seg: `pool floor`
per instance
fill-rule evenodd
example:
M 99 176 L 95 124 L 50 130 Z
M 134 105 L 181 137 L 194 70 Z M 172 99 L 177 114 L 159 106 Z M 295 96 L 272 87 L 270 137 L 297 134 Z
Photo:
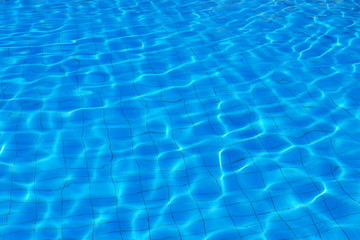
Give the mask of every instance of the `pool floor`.
M 0 233 L 1 239 L 72 240 L 137 240 L 141 239 L 162 240 L 299 239 L 352 240 L 360 239 L 360 7 L 358 0 L 248 0 L 152 0 L 77 0 L 69 1 L 51 0 L 6 0 L 0 2 Z

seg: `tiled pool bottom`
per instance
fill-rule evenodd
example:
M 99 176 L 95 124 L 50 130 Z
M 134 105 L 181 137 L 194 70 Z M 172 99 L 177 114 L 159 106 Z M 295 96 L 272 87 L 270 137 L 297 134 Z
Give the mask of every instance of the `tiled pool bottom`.
M 15 1 L 0 1 L 0 66 L 1 71 L 0 152 L 0 235 L 1 239 L 64 239 L 68 240 L 105 239 L 195 239 L 336 239 L 360 239 L 359 173 L 360 167 L 360 87 L 359 83 L 360 71 L 360 8 L 357 1 L 271 1 L 267 0 L 249 1 L 120 0 L 72 1 L 19 0 Z

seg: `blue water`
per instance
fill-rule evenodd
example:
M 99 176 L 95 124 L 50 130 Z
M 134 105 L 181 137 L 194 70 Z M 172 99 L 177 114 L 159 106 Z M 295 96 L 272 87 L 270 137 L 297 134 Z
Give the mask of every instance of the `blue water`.
M 0 4 L 0 100 L 0 239 L 65 239 L 69 240 L 102 239 L 163 239 L 220 239 L 360 239 L 360 3 L 356 0 L 298 0 L 294 1 L 278 0 L 236 1 L 228 0 L 100 0 L 49 1 L 41 0 L 2 0 Z

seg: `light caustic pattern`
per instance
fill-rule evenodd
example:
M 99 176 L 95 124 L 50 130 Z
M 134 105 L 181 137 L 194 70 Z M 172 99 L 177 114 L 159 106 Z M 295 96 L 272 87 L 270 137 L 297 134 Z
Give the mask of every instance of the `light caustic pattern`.
M 17 0 L 0 2 L 1 109 L 0 114 L 0 239 L 164 239 L 360 239 L 360 171 L 360 60 L 360 7 L 357 0 L 290 1 L 278 0 L 239 1 L 131 0 L 72 1 Z

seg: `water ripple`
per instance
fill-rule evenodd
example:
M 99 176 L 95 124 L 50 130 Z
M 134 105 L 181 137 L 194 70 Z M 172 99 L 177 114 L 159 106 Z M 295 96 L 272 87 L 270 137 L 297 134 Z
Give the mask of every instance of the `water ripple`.
M 296 239 L 359 239 L 359 172 L 360 117 L 359 102 L 360 5 L 355 1 L 330 0 L 300 1 L 279 0 L 241 1 L 224 0 L 218 1 L 193 0 L 189 1 L 104 0 L 100 1 L 76 0 L 71 2 L 18 0 L 14 1 L 0 1 L 0 61 L 1 65 L 0 88 L 0 113 L 1 217 L 0 232 L 3 239 Z

